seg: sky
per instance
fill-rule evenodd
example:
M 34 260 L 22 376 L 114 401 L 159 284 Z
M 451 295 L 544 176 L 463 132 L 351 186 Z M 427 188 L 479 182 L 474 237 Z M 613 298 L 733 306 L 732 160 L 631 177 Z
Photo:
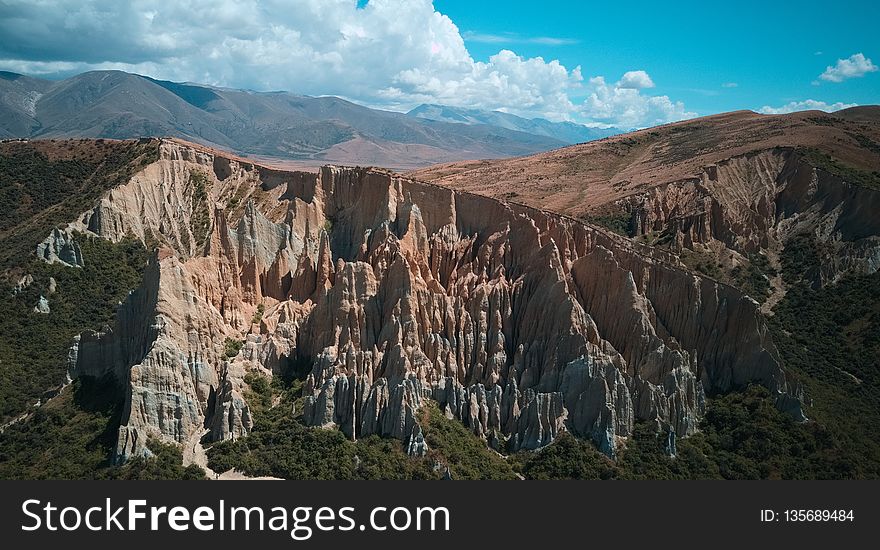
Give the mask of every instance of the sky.
M 488 0 L 285 0 L 0 0 L 0 69 L 57 79 L 88 70 L 119 69 L 164 79 L 263 91 L 285 90 L 308 95 L 336 95 L 372 107 L 405 111 L 423 102 L 504 111 L 524 116 L 628 128 L 641 127 L 738 109 L 772 113 L 806 109 L 834 110 L 850 106 L 880 103 L 880 2 L 742 1 L 627 2 Z

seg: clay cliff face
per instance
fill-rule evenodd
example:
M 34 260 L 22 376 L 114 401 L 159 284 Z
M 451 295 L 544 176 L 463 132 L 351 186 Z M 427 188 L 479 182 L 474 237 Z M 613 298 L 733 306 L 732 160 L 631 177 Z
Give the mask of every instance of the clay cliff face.
M 70 351 L 70 376 L 114 374 L 128 390 L 117 450 L 118 460 L 144 452 L 148 437 L 182 444 L 189 459 L 204 435 L 213 440 L 240 437 L 253 426 L 243 394 L 243 375 L 250 370 L 279 373 L 294 365 L 307 365 L 304 418 L 312 425 L 339 429 L 352 439 L 374 434 L 402 439 L 412 455 L 426 452 L 418 412 L 429 398 L 496 449 L 536 449 L 551 442 L 563 429 L 592 440 L 611 457 L 638 420 L 647 420 L 682 437 L 695 432 L 706 394 L 758 381 L 775 392 L 779 405 L 802 418 L 796 390 L 790 389 L 755 302 L 730 287 L 685 271 L 668 254 L 562 216 L 414 181 L 376 170 L 325 167 L 317 174 L 276 171 L 178 142 L 162 142 L 159 158 L 69 226 L 116 241 L 130 233 L 156 249 L 142 285 L 120 305 L 116 324 L 100 333 L 84 332 Z M 235 357 L 225 355 L 226 339 L 244 341 Z M 43 249 L 61 250 L 64 240 Z
M 880 202 L 880 170 L 880 106 L 851 108 L 831 114 L 814 111 L 770 116 L 747 112 L 727 113 L 644 130 L 529 157 L 501 160 L 440 165 L 413 173 L 452 188 L 543 207 L 628 229 L 632 237 L 664 247 L 687 261 L 688 249 L 700 260 L 726 271 L 715 275 L 736 284 L 735 269 L 752 268 L 756 253 L 764 257 L 757 259 L 778 271 L 780 254 L 791 239 L 805 237 L 816 244 L 819 269 L 804 275 L 815 287 L 835 283 L 849 274 L 866 275 L 876 272 L 880 264 L 880 223 L 874 214 Z M 787 289 L 779 277 L 769 282 L 772 290 L 763 310 L 768 314 Z M 755 295 L 762 301 L 769 296 Z
M 647 192 L 633 195 L 621 201 L 633 214 L 637 235 L 666 230 L 674 236 L 673 248 L 727 249 L 743 256 L 760 251 L 778 253 L 789 238 L 798 235 L 809 235 L 825 245 L 819 249 L 821 269 L 814 277 L 816 284 L 834 283 L 847 274 L 869 275 L 880 269 L 880 222 L 875 214 L 880 206 L 880 193 L 872 189 L 855 185 L 807 162 L 795 151 L 783 147 L 731 158 L 704 167 L 697 177 L 656 187 Z

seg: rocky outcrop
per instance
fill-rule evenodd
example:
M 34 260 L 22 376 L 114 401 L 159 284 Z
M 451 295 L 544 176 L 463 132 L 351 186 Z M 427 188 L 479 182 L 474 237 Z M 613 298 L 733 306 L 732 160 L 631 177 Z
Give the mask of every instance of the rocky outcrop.
M 51 312 L 49 302 L 42 294 L 39 298 L 37 303 L 33 309 L 34 313 L 47 314 Z
M 13 287 L 12 292 L 13 295 L 17 295 L 23 291 L 31 286 L 34 282 L 34 277 L 30 274 L 25 274 L 19 278 L 19 279 Z
M 70 229 L 61 230 L 56 228 L 50 234 L 44 241 L 37 245 L 36 250 L 36 254 L 38 258 L 49 263 L 59 263 L 71 267 L 83 267 L 83 258 L 81 250 L 78 244 L 73 237 Z
M 725 391 L 753 381 L 769 386 L 791 411 L 799 411 L 755 303 L 732 288 L 682 270 L 669 255 L 565 217 L 418 182 L 376 170 L 324 167 L 318 175 L 271 170 L 174 142 L 162 142 L 160 158 L 108 195 L 70 227 L 115 240 L 131 234 L 158 248 L 141 285 L 119 308 L 115 326 L 81 335 L 71 353 L 70 376 L 113 374 L 126 386 L 127 398 L 117 451 L 119 460 L 144 451 L 148 437 L 197 446 L 199 439 L 239 438 L 253 426 L 243 395 L 243 376 L 250 370 L 280 373 L 294 364 L 307 371 L 303 417 L 309 425 L 339 429 L 352 439 L 374 434 L 401 439 L 411 455 L 427 452 L 420 414 L 427 398 L 498 450 L 536 449 L 551 443 L 564 429 L 591 439 L 611 457 L 638 420 L 646 420 L 680 437 L 693 433 L 704 408 L 704 391 Z M 225 339 L 244 341 L 236 358 L 225 356 Z
M 732 158 L 704 167 L 699 176 L 656 187 L 619 201 L 632 215 L 637 234 L 664 233 L 670 237 L 673 249 L 715 250 L 718 256 L 727 256 L 721 250 L 744 257 L 757 252 L 778 252 L 793 236 L 808 235 L 823 245 L 818 250 L 821 268 L 814 276 L 816 286 L 832 283 L 849 274 L 866 275 L 880 270 L 880 222 L 873 214 L 880 205 L 880 192 L 866 187 L 854 185 L 804 160 L 800 154 L 790 148 L 775 148 Z

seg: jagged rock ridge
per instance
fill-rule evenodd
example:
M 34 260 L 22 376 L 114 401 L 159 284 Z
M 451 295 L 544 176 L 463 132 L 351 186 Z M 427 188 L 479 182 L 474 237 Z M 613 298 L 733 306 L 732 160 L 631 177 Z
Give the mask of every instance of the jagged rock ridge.
M 70 376 L 114 373 L 128 390 L 117 450 L 118 459 L 145 452 L 146 439 L 154 437 L 183 444 L 186 456 L 197 450 L 200 438 L 223 439 L 246 435 L 253 422 L 242 394 L 244 373 L 251 368 L 276 373 L 295 365 L 307 365 L 305 420 L 314 426 L 337 427 L 352 439 L 372 434 L 400 438 L 414 455 L 425 451 L 418 411 L 428 398 L 498 449 L 534 449 L 550 443 L 563 429 L 593 440 L 610 456 L 639 420 L 649 420 L 679 436 L 692 434 L 703 411 L 705 391 L 726 391 L 754 381 L 771 388 L 782 407 L 802 418 L 797 391 L 790 388 L 756 304 L 733 288 L 682 270 L 667 254 L 566 217 L 410 180 L 377 170 L 325 167 L 317 174 L 273 170 L 177 142 L 162 142 L 159 161 L 149 165 L 66 228 L 118 240 L 130 234 L 157 248 L 141 285 L 119 308 L 115 327 L 82 334 L 70 352 Z M 225 339 L 245 340 L 234 359 L 224 355 Z

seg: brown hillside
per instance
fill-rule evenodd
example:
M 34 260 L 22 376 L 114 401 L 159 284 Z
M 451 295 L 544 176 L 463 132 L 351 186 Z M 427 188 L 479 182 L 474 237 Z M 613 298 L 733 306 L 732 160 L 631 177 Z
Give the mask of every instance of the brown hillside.
M 409 173 L 418 179 L 440 183 L 458 189 L 510 200 L 575 216 L 602 210 L 602 206 L 655 186 L 697 176 L 703 167 L 747 153 L 782 147 L 800 149 L 807 153 L 818 150 L 850 168 L 869 173 L 880 170 L 880 106 L 850 108 L 833 114 L 816 111 L 807 111 L 784 115 L 762 115 L 749 111 L 731 112 L 643 130 L 530 156 L 509 159 L 462 162 L 438 165 Z

